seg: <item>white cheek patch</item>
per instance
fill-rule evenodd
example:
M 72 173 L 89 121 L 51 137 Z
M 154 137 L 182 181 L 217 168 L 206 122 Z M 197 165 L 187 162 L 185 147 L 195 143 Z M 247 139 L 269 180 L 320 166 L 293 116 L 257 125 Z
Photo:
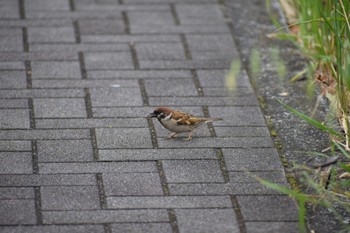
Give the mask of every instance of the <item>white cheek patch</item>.
M 169 114 L 169 115 L 164 118 L 165 121 L 166 119 L 166 121 L 171 119 L 172 113 Z

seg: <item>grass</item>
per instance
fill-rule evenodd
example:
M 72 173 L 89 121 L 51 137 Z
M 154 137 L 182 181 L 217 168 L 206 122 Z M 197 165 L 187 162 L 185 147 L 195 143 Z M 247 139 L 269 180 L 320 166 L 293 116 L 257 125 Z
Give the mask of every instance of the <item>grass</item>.
M 306 220 L 306 208 L 307 204 L 323 206 L 331 212 L 342 226 L 341 232 L 350 232 L 350 223 L 343 217 L 346 216 L 350 216 L 350 180 L 345 178 L 350 178 L 350 154 L 346 149 L 346 145 L 341 144 L 335 140 L 332 140 L 331 149 L 329 153 L 307 153 L 311 155 L 325 158 L 323 163 L 312 165 L 304 164 L 302 165 L 294 164 L 293 170 L 298 174 L 299 182 L 299 186 L 294 185 L 292 189 L 287 187 L 282 186 L 260 178 L 256 177 L 256 179 L 266 186 L 288 195 L 295 199 L 297 201 L 299 209 L 299 224 L 300 232 L 307 232 L 305 218 Z M 338 139 L 345 137 L 338 132 L 326 126 L 280 101 L 279 101 L 287 110 L 314 126 L 328 133 Z M 338 210 L 342 210 L 343 215 Z M 301 186 L 305 188 L 300 188 Z
M 304 187 L 303 189 L 296 188 L 292 189 L 281 186 L 259 178 L 256 178 L 265 185 L 290 196 L 297 200 L 299 207 L 299 218 L 300 232 L 306 232 L 306 225 L 305 220 L 307 204 L 318 205 L 325 207 L 339 220 L 339 224 L 343 224 L 343 232 L 350 232 L 350 225 L 339 211 L 350 216 L 350 157 L 348 151 L 350 151 L 350 125 L 349 121 L 350 83 L 350 2 L 345 0 L 280 0 L 285 8 L 286 15 L 291 20 L 289 26 L 281 26 L 276 19 L 272 19 L 278 29 L 269 35 L 269 37 L 287 40 L 291 41 L 309 61 L 309 65 L 290 80 L 297 80 L 301 75 L 312 74 L 310 78 L 312 85 L 316 85 L 321 95 L 328 99 L 329 110 L 323 122 L 319 122 L 308 116 L 281 102 L 286 109 L 312 125 L 328 133 L 332 142 L 328 153 L 312 153 L 327 158 L 323 165 L 314 167 L 306 165 L 295 165 L 294 170 L 298 172 L 300 185 Z M 269 10 L 270 1 L 266 0 L 266 4 Z
M 299 17 L 299 20 L 288 27 L 293 29 L 294 34 L 289 31 L 281 31 L 287 28 L 283 27 L 275 20 L 274 21 L 279 30 L 269 35 L 271 37 L 290 40 L 309 60 L 309 64 L 307 69 L 310 69 L 313 75 L 312 80 L 312 84 L 317 84 L 321 91 L 321 95 L 328 97 L 330 109 L 327 119 L 331 119 L 324 123 L 333 128 L 338 128 L 333 123 L 336 118 L 345 133 L 345 145 L 350 151 L 350 141 L 349 137 L 350 133 L 349 113 L 350 93 L 350 21 L 349 23 L 350 2 L 341 0 L 291 0 L 292 4 L 290 7 L 294 9 Z M 305 69 L 295 76 L 297 77 L 302 74 L 306 73 Z

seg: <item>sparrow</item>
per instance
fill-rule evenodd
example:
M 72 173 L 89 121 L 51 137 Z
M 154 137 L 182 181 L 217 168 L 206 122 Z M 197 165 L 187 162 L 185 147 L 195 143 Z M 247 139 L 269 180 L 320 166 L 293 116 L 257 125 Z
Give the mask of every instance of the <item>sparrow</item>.
M 174 138 L 177 134 L 182 133 L 189 132 L 188 138 L 184 140 L 191 140 L 192 138 L 193 130 L 195 129 L 204 123 L 210 123 L 208 122 L 219 121 L 223 118 L 209 118 L 199 117 L 183 112 L 175 110 L 165 107 L 159 107 L 147 116 L 149 118 L 157 118 L 164 128 L 165 128 L 172 132 L 168 138 Z

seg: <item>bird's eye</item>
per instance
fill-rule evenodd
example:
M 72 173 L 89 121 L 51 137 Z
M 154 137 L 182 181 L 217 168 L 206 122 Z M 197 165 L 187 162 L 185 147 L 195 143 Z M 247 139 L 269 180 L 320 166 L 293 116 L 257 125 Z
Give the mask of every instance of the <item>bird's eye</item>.
M 165 116 L 164 112 L 160 112 L 157 116 L 157 118 L 161 119 L 165 117 Z

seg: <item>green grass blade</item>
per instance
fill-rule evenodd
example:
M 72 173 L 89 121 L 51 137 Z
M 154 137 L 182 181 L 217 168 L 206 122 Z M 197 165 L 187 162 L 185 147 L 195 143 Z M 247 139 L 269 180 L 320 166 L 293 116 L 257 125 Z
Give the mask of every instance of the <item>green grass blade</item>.
M 299 200 L 298 202 L 299 212 L 298 210 L 299 226 L 299 231 L 300 233 L 304 233 L 308 232 L 306 230 L 306 225 L 305 221 L 306 213 L 305 201 L 303 200 Z
M 292 107 L 288 105 L 283 103 L 281 100 L 277 99 L 278 102 L 285 108 L 293 114 L 306 121 L 310 124 L 322 130 L 323 131 L 327 132 L 334 136 L 343 138 L 343 136 L 341 134 L 334 130 L 324 125 L 318 121 L 300 112 Z
M 267 180 L 263 179 L 259 177 L 254 176 L 254 178 L 262 184 L 281 193 L 288 195 L 298 200 L 302 200 L 306 202 L 313 202 L 315 201 L 314 198 L 307 196 L 307 195 L 291 189 L 282 185 L 271 182 Z
M 335 141 L 332 142 L 336 145 L 336 146 L 342 153 L 346 158 L 350 159 L 350 157 L 349 153 L 345 150 L 344 149 L 344 148 Z
M 307 69 L 305 69 L 299 72 L 292 77 L 289 82 L 293 83 L 299 80 L 302 75 L 303 75 L 308 71 L 308 67 Z

